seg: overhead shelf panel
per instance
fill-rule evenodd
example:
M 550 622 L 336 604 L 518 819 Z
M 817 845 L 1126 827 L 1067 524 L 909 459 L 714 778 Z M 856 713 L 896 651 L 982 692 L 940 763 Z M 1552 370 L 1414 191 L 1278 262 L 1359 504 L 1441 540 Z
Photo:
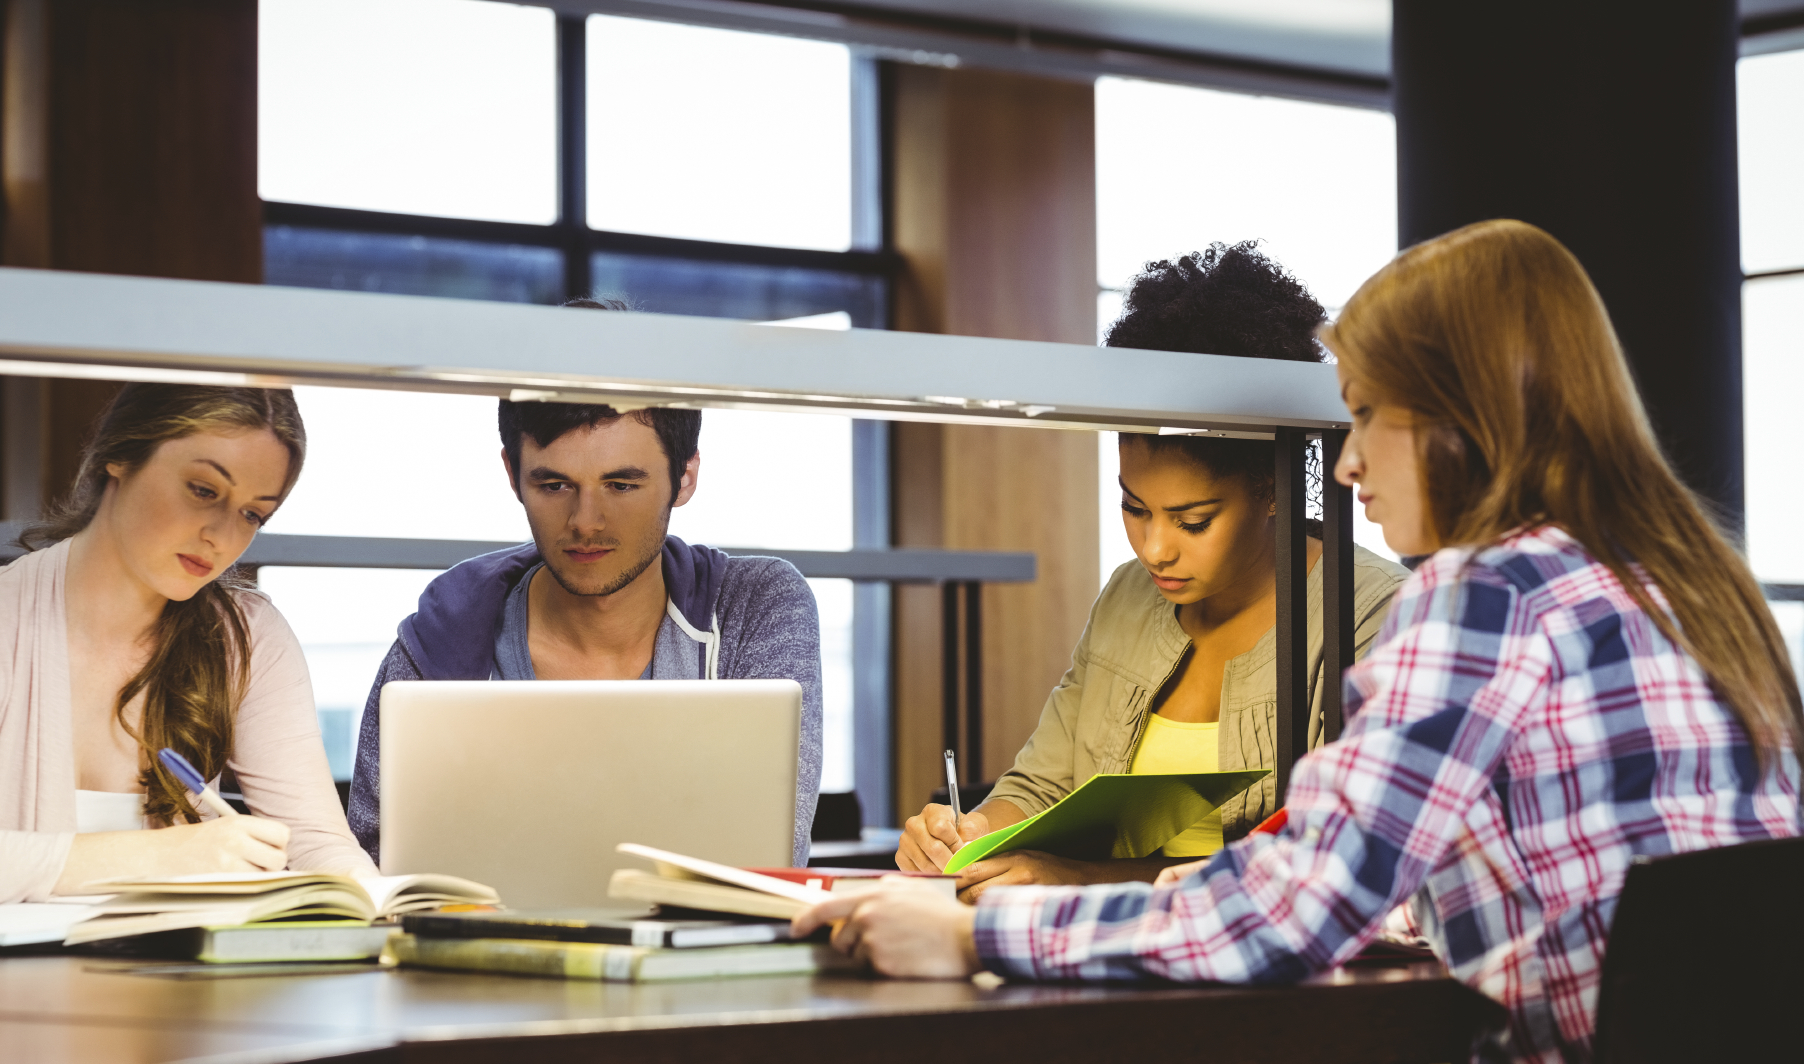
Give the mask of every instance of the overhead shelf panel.
M 1268 435 L 1275 427 L 1345 428 L 1333 366 L 1242 358 L 874 330 L 832 331 L 669 315 L 587 311 L 495 302 L 0 268 L 0 374 L 278 386 L 299 384 L 476 394 L 511 398 L 605 403 L 624 409 L 655 405 L 839 413 L 877 419 L 1135 431 L 1204 431 L 1233 435 Z

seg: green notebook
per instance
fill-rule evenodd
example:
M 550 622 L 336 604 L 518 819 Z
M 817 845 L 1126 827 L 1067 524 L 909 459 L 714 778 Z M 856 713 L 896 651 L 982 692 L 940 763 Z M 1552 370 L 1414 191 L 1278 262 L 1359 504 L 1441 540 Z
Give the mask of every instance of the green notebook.
M 1019 850 L 1036 850 L 1074 859 L 1137 858 L 1152 855 L 1164 844 L 1270 773 L 1268 769 L 1224 772 L 1161 774 L 1097 774 L 1051 807 L 1030 818 L 972 840 L 958 850 L 943 870 L 949 875 L 991 855 Z

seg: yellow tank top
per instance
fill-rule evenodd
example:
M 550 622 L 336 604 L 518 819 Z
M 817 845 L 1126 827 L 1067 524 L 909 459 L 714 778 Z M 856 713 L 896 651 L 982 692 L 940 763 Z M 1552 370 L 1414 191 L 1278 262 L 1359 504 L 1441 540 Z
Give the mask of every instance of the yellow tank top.
M 1219 770 L 1218 743 L 1218 722 L 1200 723 L 1174 722 L 1155 713 L 1148 716 L 1147 726 L 1130 768 L 1131 774 L 1215 772 Z M 1217 810 L 1165 844 L 1161 851 L 1167 857 L 1203 857 L 1215 852 L 1223 846 L 1221 812 Z

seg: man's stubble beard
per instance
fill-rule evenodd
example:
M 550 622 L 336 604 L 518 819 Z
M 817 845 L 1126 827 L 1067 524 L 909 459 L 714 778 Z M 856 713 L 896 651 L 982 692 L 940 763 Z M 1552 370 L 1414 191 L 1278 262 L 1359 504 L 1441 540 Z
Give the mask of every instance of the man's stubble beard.
M 660 524 L 658 534 L 651 539 L 648 551 L 619 576 L 599 591 L 586 591 L 572 586 L 558 569 L 547 559 L 545 567 L 564 591 L 574 596 L 589 597 L 605 597 L 621 591 L 632 583 L 660 558 L 667 535 L 670 512 L 668 507 Z M 546 555 L 541 548 L 541 557 Z

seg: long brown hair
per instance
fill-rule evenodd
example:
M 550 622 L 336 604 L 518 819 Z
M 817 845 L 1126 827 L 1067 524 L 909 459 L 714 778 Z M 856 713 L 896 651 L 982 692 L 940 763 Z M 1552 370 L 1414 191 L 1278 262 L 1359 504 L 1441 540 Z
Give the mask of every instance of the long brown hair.
M 1413 411 L 1419 460 L 1434 531 L 1443 545 L 1483 546 L 1521 528 L 1558 525 L 1605 564 L 1663 633 L 1696 660 L 1763 756 L 1804 736 L 1804 716 L 1788 653 L 1754 576 L 1698 498 L 1676 477 L 1656 441 L 1603 303 L 1578 260 L 1548 233 L 1524 222 L 1497 219 L 1465 227 L 1405 251 L 1365 283 L 1322 336 L 1348 374 L 1387 402 Z M 1656 606 L 1642 579 L 1660 588 L 1672 614 Z
M 145 766 L 139 778 L 146 791 L 145 815 L 159 822 L 200 819 L 183 786 L 163 767 L 157 755 L 164 746 L 178 750 L 209 780 L 223 769 L 232 748 L 236 711 L 244 696 L 250 670 L 250 642 L 246 621 L 234 595 L 250 584 L 230 568 L 187 601 L 168 601 L 151 633 L 152 651 L 144 667 L 120 690 L 115 706 L 115 720 L 138 743 Z M 30 551 L 60 542 L 87 528 L 95 517 L 111 477 L 106 467 L 116 462 L 136 473 L 162 443 L 206 431 L 270 430 L 289 451 L 290 463 L 281 496 L 285 497 L 300 474 L 305 455 L 305 430 L 292 394 L 286 390 L 127 383 L 113 400 L 84 450 L 74 486 L 42 522 L 27 529 L 18 544 Z M 127 722 L 126 707 L 142 692 L 145 698 L 139 728 Z

